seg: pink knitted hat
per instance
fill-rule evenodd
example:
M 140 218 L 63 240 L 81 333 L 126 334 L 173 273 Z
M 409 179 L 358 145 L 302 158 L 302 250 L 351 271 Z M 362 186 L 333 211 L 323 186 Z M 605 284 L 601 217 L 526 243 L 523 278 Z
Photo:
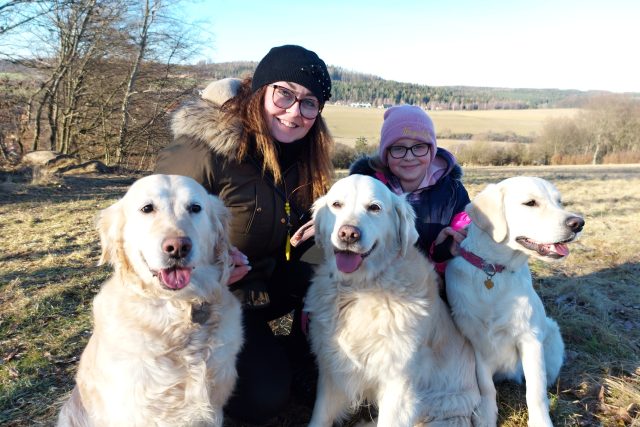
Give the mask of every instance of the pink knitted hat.
M 435 157 L 437 148 L 435 131 L 433 123 L 431 119 L 421 107 L 409 105 L 402 105 L 392 107 L 386 110 L 384 114 L 384 120 L 381 131 L 381 136 L 379 150 L 379 157 L 386 166 L 387 162 L 387 148 L 400 139 L 405 138 L 427 143 L 431 145 L 430 156 L 431 162 Z

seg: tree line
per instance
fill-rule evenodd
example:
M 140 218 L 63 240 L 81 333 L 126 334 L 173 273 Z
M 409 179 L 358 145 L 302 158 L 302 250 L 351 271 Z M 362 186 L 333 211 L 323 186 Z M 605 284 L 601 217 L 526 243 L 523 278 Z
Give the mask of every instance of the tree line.
M 455 86 L 432 86 L 386 80 L 374 75 L 356 72 L 329 65 L 328 69 L 333 83 L 331 102 L 340 104 L 369 103 L 374 107 L 403 104 L 419 105 L 429 110 L 476 110 L 499 109 L 556 108 L 579 108 L 585 105 L 591 98 L 607 94 L 601 91 L 588 91 L 549 89 L 522 89 Z M 227 77 L 243 77 L 252 74 L 257 62 L 239 62 L 213 63 L 202 61 L 185 69 L 185 73 L 189 73 L 201 81 L 214 80 Z M 640 94 L 634 94 L 639 98 Z

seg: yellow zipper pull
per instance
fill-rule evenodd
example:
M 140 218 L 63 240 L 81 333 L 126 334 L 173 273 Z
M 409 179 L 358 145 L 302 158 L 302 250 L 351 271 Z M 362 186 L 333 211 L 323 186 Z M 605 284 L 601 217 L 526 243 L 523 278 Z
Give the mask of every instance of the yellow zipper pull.
M 285 256 L 287 261 L 291 260 L 290 259 L 291 250 L 290 237 L 290 233 L 288 233 L 287 236 L 287 238 L 285 250 Z
M 287 226 L 288 230 L 285 247 L 285 257 L 288 262 L 290 260 L 291 250 L 291 245 L 290 241 L 291 233 L 290 235 L 291 228 L 290 215 L 290 211 L 291 211 L 289 202 L 288 199 L 285 203 L 285 212 L 287 216 Z

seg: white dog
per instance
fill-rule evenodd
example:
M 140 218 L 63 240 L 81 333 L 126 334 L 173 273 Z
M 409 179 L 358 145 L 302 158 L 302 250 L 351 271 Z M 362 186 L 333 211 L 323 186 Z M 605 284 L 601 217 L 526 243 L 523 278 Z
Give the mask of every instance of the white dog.
M 446 306 L 438 295 L 438 278 L 431 263 L 413 246 L 419 236 L 415 230 L 413 210 L 406 200 L 392 193 L 379 181 L 363 175 L 353 175 L 336 182 L 327 194 L 314 203 L 315 240 L 324 252 L 325 261 L 319 266 L 306 298 L 305 307 L 311 313 L 310 332 L 312 348 L 317 357 L 319 368 L 318 390 L 310 427 L 331 426 L 333 421 L 344 416 L 349 407 L 354 408 L 365 400 L 378 405 L 378 426 L 465 426 L 471 425 L 474 410 L 477 424 L 488 425 L 495 424 L 495 410 L 478 408 L 481 400 L 476 377 L 474 353 L 470 343 L 457 331 Z
M 533 256 L 543 260 L 564 258 L 569 253 L 566 243 L 575 240 L 585 224 L 582 218 L 563 209 L 558 192 L 552 184 L 539 178 L 527 177 L 514 177 L 489 186 L 475 197 L 466 209 L 473 222 L 468 227 L 468 235 L 462 243 L 461 255 L 450 261 L 446 271 L 446 288 L 454 319 L 462 333 L 472 341 L 478 357 L 496 378 L 508 378 L 520 381 L 523 374 L 526 381 L 526 396 L 530 426 L 551 426 L 546 387 L 555 381 L 562 365 L 564 345 L 556 322 L 546 316 L 542 301 L 533 289 L 531 274 L 528 265 L 528 257 Z
M 101 263 L 110 262 L 115 270 L 112 278 L 106 282 L 93 302 L 94 331 L 82 355 L 76 379 L 76 386 L 60 413 L 58 426 L 222 426 L 222 408 L 236 383 L 235 360 L 242 343 L 241 312 L 239 303 L 228 290 L 226 284 L 230 270 L 229 244 L 225 232 L 228 213 L 222 202 L 191 178 L 165 175 L 152 175 L 136 181 L 121 200 L 101 212 L 98 222 L 102 246 Z

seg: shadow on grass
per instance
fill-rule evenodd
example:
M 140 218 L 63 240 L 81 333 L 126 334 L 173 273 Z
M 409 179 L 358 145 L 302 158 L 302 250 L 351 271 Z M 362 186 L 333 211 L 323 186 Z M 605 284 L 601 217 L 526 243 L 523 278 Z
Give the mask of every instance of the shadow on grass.
M 5 388 L 0 395 L 0 426 L 14 426 L 55 425 L 56 419 L 61 406 L 68 396 L 75 383 L 75 376 L 80 356 L 91 334 L 87 331 L 80 331 L 65 340 L 60 346 L 58 351 L 45 350 L 46 359 L 40 359 L 47 364 L 40 363 L 25 370 L 19 368 L 15 369 L 21 377 L 12 388 Z
M 561 166 L 545 167 L 533 167 L 529 166 L 517 167 L 506 166 L 486 169 L 463 168 L 464 172 L 463 182 L 466 184 L 485 184 L 495 183 L 510 176 L 526 175 L 527 176 L 536 176 L 554 182 L 584 180 L 606 180 L 627 179 L 640 176 L 640 168 L 636 167 L 620 167 L 582 166 L 578 168 L 566 168 Z
M 24 261 L 24 262 L 37 260 L 49 256 L 63 256 L 86 249 L 87 244 L 81 244 L 73 243 L 60 248 L 53 249 L 48 248 L 38 251 L 29 250 L 15 253 L 11 253 L 0 255 L 0 262 L 15 261 L 19 262 Z M 21 275 L 17 272 L 15 273 L 10 273 L 3 276 L 0 274 L 0 283 L 11 280 Z M 92 251 L 96 256 L 95 258 L 97 263 L 100 252 L 99 241 L 95 240 Z M 72 238 L 66 239 L 71 242 Z
M 25 289 L 33 287 L 38 288 L 46 286 L 53 286 L 58 283 L 65 283 L 71 281 L 85 281 L 88 275 L 94 274 L 95 271 L 100 270 L 98 267 L 91 267 L 87 266 L 86 261 L 82 260 L 75 266 L 68 263 L 65 265 L 55 266 L 30 270 L 28 274 L 20 271 L 11 271 L 0 275 L 0 290 L 7 284 L 19 280 L 19 286 Z
M 17 181 L 13 188 L 0 192 L 0 203 L 27 203 L 31 202 L 46 203 L 55 203 L 73 200 L 79 200 L 113 198 L 122 196 L 131 184 L 143 175 L 129 176 L 111 175 L 79 176 L 65 176 L 60 184 L 50 185 L 32 185 L 26 180 Z
M 91 325 L 89 319 L 92 300 L 99 287 L 92 282 L 65 287 L 23 308 L 27 314 L 20 321 L 10 318 L 4 318 L 0 324 L 1 335 L 10 348 L 3 349 L 0 356 L 8 362 L 4 366 L 0 366 L 0 374 L 4 368 L 9 372 L 11 383 L 3 385 L 0 397 L 0 425 L 15 426 L 54 425 L 61 399 L 73 386 L 75 374 L 80 355 L 89 338 Z M 86 323 L 77 321 L 79 316 L 86 316 Z M 12 323 L 6 326 L 7 321 Z

